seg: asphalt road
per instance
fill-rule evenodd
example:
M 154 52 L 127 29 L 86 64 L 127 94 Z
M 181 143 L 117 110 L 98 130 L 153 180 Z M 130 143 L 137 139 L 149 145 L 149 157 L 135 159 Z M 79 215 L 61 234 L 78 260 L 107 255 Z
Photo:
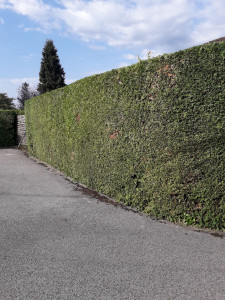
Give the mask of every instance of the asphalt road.
M 14 149 L 0 150 L 0 300 L 17 300 L 83 299 L 120 300 L 124 299 L 135 300 L 182 300 L 186 299 L 199 300 L 225 300 L 225 238 L 217 237 L 208 233 L 198 232 L 172 224 L 162 223 L 140 214 L 103 202 L 84 193 L 75 185 L 65 179 L 62 175 L 26 157 L 21 152 Z

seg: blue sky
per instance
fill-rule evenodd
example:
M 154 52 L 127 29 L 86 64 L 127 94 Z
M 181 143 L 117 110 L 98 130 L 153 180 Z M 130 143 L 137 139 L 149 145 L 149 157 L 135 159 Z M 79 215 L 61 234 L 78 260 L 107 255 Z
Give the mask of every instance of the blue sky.
M 18 89 L 24 81 L 28 82 L 33 89 L 38 83 L 41 58 L 42 52 L 46 39 L 52 39 L 57 49 L 61 64 L 66 74 L 66 82 L 70 83 L 87 76 L 132 64 L 138 61 L 137 56 L 145 59 L 149 51 L 155 56 L 165 53 L 169 53 L 203 43 L 220 37 L 225 36 L 225 0 L 104 0 L 0 0 L 0 35 L 1 39 L 0 56 L 0 93 L 7 93 L 9 97 L 16 98 Z

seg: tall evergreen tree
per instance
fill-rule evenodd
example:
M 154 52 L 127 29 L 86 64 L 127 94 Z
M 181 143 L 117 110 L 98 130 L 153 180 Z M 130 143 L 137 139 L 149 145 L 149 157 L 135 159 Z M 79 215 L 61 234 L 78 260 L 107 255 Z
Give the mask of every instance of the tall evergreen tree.
M 39 81 L 38 90 L 40 94 L 65 86 L 65 74 L 64 70 L 61 65 L 60 62 L 57 52 L 57 49 L 56 49 L 52 40 L 47 40 L 43 49 L 41 65 L 39 75 Z
M 19 87 L 18 91 L 18 95 L 17 99 L 19 103 L 19 109 L 21 109 L 23 110 L 25 106 L 25 102 L 29 99 L 30 99 L 38 95 L 38 91 L 31 89 L 28 83 L 26 82 L 25 82 Z
M 0 93 L 0 109 L 5 110 L 10 110 L 15 109 L 15 106 L 13 102 L 14 99 L 13 98 L 9 98 L 6 93 Z

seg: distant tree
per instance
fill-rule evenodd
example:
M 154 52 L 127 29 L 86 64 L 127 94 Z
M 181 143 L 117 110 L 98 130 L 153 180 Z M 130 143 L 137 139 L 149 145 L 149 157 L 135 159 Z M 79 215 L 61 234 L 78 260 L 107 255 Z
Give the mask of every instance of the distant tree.
M 27 100 L 32 98 L 38 95 L 38 91 L 36 90 L 31 89 L 28 83 L 26 82 L 25 82 L 19 87 L 18 91 L 18 95 L 17 99 L 19 103 L 18 109 L 24 109 L 25 107 L 25 103 Z
M 65 74 L 64 70 L 61 65 L 60 62 L 57 52 L 57 49 L 56 49 L 52 40 L 47 40 L 43 49 L 42 54 L 42 58 L 40 70 L 39 75 L 39 81 L 38 90 L 40 94 L 65 86 Z
M 16 109 L 14 104 L 13 101 L 14 99 L 13 98 L 9 98 L 6 93 L 0 93 L 0 109 L 5 110 L 11 110 Z

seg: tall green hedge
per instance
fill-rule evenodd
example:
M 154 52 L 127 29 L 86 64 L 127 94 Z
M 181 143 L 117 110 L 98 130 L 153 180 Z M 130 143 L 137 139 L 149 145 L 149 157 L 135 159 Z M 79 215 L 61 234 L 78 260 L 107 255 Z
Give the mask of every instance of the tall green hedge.
M 134 65 L 82 79 L 70 85 L 27 101 L 26 106 L 28 145 L 31 154 L 61 170 L 77 181 L 154 216 L 188 224 L 195 224 L 204 227 L 221 229 L 225 227 L 225 103 L 225 43 L 213 43 L 142 61 Z
M 17 143 L 17 115 L 25 114 L 24 113 L 24 111 L 20 110 L 0 110 L 0 148 L 2 147 L 6 147 L 15 146 Z

